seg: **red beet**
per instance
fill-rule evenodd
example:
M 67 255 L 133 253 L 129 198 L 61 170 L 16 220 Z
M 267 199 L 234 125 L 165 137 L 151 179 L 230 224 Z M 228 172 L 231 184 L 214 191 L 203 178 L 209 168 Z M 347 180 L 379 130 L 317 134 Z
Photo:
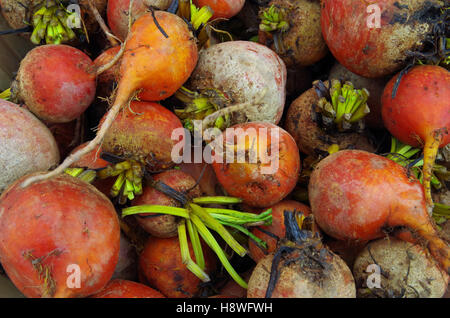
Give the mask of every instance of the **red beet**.
M 35 48 L 29 52 L 21 62 L 17 77 L 18 85 L 18 96 L 36 116 L 48 122 L 55 123 L 65 123 L 76 119 L 85 111 L 95 98 L 96 86 L 96 74 L 94 64 L 88 56 L 76 48 L 65 45 L 43 45 Z
M 426 240 L 431 253 L 446 271 L 450 271 L 450 250 L 448 246 L 438 235 L 432 220 L 428 215 L 423 188 L 418 180 L 409 177 L 406 169 L 389 159 L 368 152 L 356 150 L 344 150 L 335 153 L 320 161 L 311 175 L 309 186 L 309 199 L 315 220 L 323 231 L 335 238 L 345 240 L 370 240 L 385 236 L 390 229 L 402 226 Z
M 112 276 L 118 259 L 120 232 L 117 214 L 111 202 L 93 186 L 69 175 L 62 174 L 54 178 L 35 183 L 25 188 L 19 187 L 25 177 L 20 179 L 5 191 L 0 198 L 0 257 L 4 268 L 8 276 L 20 291 L 28 297 L 85 297 L 97 292 L 105 286 Z M 79 285 L 77 286 L 77 272 L 79 276 Z

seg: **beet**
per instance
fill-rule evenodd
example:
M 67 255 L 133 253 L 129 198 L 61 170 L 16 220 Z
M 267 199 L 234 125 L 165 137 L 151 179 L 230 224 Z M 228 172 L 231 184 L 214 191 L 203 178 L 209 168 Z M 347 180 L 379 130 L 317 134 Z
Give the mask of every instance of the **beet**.
M 9 185 L 16 180 L 21 177 L 32 172 L 45 171 L 53 167 L 59 163 L 60 156 L 57 143 L 54 137 L 49 129 L 31 113 L 18 105 L 0 99 L 0 165 L 2 172 L 0 175 L 0 193 Z

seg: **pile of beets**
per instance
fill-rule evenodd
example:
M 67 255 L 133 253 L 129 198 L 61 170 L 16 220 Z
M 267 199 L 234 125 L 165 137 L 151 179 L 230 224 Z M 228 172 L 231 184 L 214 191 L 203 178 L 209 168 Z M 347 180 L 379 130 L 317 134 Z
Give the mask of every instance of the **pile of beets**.
M 0 31 L 1 37 L 27 37 L 35 46 L 22 60 L 15 76 L 0 95 L 0 270 L 25 297 L 162 298 L 212 297 L 217 298 L 438 298 L 446 296 L 450 270 L 450 8 L 442 0 L 319 0 L 21 0 L 0 0 L 1 13 L 12 29 Z

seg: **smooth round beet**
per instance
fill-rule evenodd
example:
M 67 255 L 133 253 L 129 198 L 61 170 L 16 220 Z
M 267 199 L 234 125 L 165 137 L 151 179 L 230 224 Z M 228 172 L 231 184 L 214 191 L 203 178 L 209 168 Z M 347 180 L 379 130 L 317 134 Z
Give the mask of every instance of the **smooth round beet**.
M 128 159 L 133 159 L 138 161 L 147 165 L 149 169 L 158 171 L 173 166 L 172 149 L 180 141 L 171 139 L 173 131 L 179 130 L 181 134 L 180 140 L 184 139 L 184 130 L 181 122 L 175 114 L 159 104 L 151 102 L 144 102 L 132 101 L 131 104 L 118 114 L 111 126 L 107 132 L 102 145 L 102 150 L 122 157 Z
M 424 190 L 419 180 L 409 176 L 407 169 L 391 160 L 381 156 L 363 151 L 355 150 L 343 150 L 333 154 L 320 161 L 311 175 L 308 190 L 311 207 L 315 220 L 322 230 L 334 238 L 345 240 L 370 240 L 385 236 L 387 232 L 399 227 L 403 228 L 424 239 L 432 254 L 446 271 L 450 271 L 450 250 L 447 243 L 439 237 L 433 221 L 429 216 L 425 199 Z
M 120 73 L 124 74 L 129 68 L 127 79 L 135 82 L 134 90 L 142 89 L 138 96 L 143 101 L 158 101 L 163 100 L 171 96 L 188 80 L 198 61 L 198 51 L 195 37 L 183 19 L 176 15 L 163 11 L 155 11 L 155 17 L 158 22 L 158 27 L 151 13 L 143 14 L 133 25 L 131 29 L 132 35 L 127 38 L 127 50 L 123 56 Z M 165 30 L 167 37 L 161 33 L 159 27 Z M 148 50 L 140 50 L 144 44 Z M 138 50 L 139 54 L 133 52 Z
M 54 137 L 49 129 L 31 113 L 23 107 L 0 99 L 0 167 L 1 171 L 0 176 L 0 193 L 9 185 L 19 178 L 29 173 L 48 170 L 59 163 L 60 156 L 57 143 Z
M 25 188 L 20 187 L 25 177 L 20 179 L 5 191 L 0 198 L 0 256 L 3 268 L 16 287 L 27 297 L 86 297 L 101 290 L 111 278 L 118 260 L 120 233 L 118 218 L 113 205 L 108 199 L 91 185 L 64 173 L 54 178 L 35 183 Z
M 218 180 L 230 196 L 242 198 L 245 204 L 255 207 L 268 207 L 280 201 L 288 195 L 296 185 L 301 167 L 299 151 L 294 139 L 283 129 L 275 125 L 264 122 L 252 122 L 244 124 L 239 124 L 226 129 L 221 138 L 224 146 L 222 151 L 215 153 L 216 157 L 212 164 Z
M 424 65 L 422 66 L 415 66 L 404 75 L 402 77 L 394 98 L 392 98 L 393 89 L 399 75 L 394 76 L 387 84 L 382 95 L 382 114 L 384 123 L 389 132 L 402 142 L 415 147 L 421 147 L 435 130 L 442 130 L 442 141 L 439 143 L 441 148 L 450 142 L 450 72 L 440 66 Z
M 147 281 L 150 286 L 159 290 L 165 296 L 171 298 L 190 298 L 198 295 L 201 280 L 194 275 L 182 262 L 181 254 L 178 237 L 166 238 L 162 238 L 150 237 L 147 242 L 139 259 L 139 269 Z M 214 270 L 216 262 L 213 252 L 204 245 L 203 251 L 206 265 L 205 272 L 210 273 Z M 196 261 L 193 250 L 189 241 L 189 249 L 192 260 Z
M 321 18 L 322 32 L 328 47 L 336 59 L 350 71 L 361 76 L 373 78 L 388 75 L 400 69 L 405 63 L 408 57 L 407 52 L 420 49 L 428 35 L 432 33 L 435 18 L 440 12 L 441 1 L 435 0 L 405 0 L 400 3 L 396 0 L 365 1 L 359 0 L 346 0 L 340 1 L 326 0 L 321 2 Z
M 228 19 L 234 16 L 240 12 L 245 4 L 245 0 L 193 0 L 193 3 L 198 7 L 208 6 L 212 9 L 214 13 L 212 19 L 223 18 Z
M 154 289 L 142 284 L 133 281 L 118 279 L 116 279 L 109 282 L 107 286 L 98 293 L 90 297 L 93 298 L 167 298 L 159 292 Z
M 276 250 L 279 240 L 263 232 L 268 232 L 276 236 L 281 240 L 285 237 L 286 231 L 284 221 L 284 211 L 295 212 L 301 212 L 305 216 L 311 215 L 311 211 L 309 207 L 299 202 L 291 200 L 284 200 L 271 207 L 272 211 L 272 224 L 267 226 L 262 226 L 252 229 L 253 234 L 267 243 L 268 248 L 265 252 L 251 240 L 249 240 L 249 252 L 252 259 L 257 262 L 266 256 L 266 254 L 274 252 Z
M 96 88 L 96 76 L 94 64 L 86 54 L 76 48 L 65 45 L 43 45 L 35 48 L 29 52 L 21 62 L 17 77 L 18 85 L 18 96 L 36 116 L 48 122 L 55 123 L 63 123 L 73 121 L 85 111 L 95 98 Z
M 155 216 L 154 214 L 141 214 L 136 216 L 138 223 L 150 234 L 156 237 L 165 238 L 177 236 L 178 219 L 174 216 L 168 215 Z M 190 198 L 198 197 L 202 194 L 199 187 L 196 183 L 196 180 L 188 174 L 181 171 L 173 169 L 157 174 L 152 177 L 154 182 L 162 182 L 175 190 L 186 194 Z M 142 195 L 138 196 L 132 203 L 132 206 L 143 205 L 159 205 L 181 207 L 181 203 L 164 194 L 160 191 L 151 186 L 145 186 Z
M 430 212 L 434 206 L 431 194 L 431 177 L 438 150 L 450 142 L 450 72 L 439 66 L 425 65 L 413 67 L 401 80 L 394 98 L 393 93 L 399 74 L 389 81 L 383 93 L 382 100 L 382 114 L 385 125 L 392 135 L 404 143 L 417 147 L 423 148 L 423 183 L 427 202 Z

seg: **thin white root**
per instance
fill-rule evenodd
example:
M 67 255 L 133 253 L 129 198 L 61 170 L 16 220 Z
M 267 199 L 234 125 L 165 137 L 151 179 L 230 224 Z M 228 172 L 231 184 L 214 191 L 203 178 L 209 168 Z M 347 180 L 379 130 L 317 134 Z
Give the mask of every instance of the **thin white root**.
M 46 180 L 56 176 L 62 173 L 73 164 L 80 160 L 83 156 L 94 150 L 95 148 L 101 144 L 108 130 L 122 107 L 122 103 L 115 103 L 109 111 L 102 125 L 97 133 L 95 138 L 88 143 L 85 147 L 68 156 L 58 167 L 51 171 L 45 174 L 32 176 L 26 179 L 21 185 L 22 188 L 25 188 L 33 183 Z
M 241 103 L 225 107 L 209 115 L 203 119 L 203 127 L 205 127 L 205 129 L 215 122 L 219 117 L 239 111 L 246 108 L 246 107 L 254 105 L 259 103 L 265 96 L 267 92 L 267 88 L 264 88 L 255 98 L 253 101 Z
M 99 67 L 96 71 L 96 76 L 98 76 L 113 66 L 114 66 L 115 63 L 119 61 L 119 60 L 122 56 L 125 50 L 126 42 L 126 40 L 121 46 L 121 48 L 114 58 L 109 62 Z

